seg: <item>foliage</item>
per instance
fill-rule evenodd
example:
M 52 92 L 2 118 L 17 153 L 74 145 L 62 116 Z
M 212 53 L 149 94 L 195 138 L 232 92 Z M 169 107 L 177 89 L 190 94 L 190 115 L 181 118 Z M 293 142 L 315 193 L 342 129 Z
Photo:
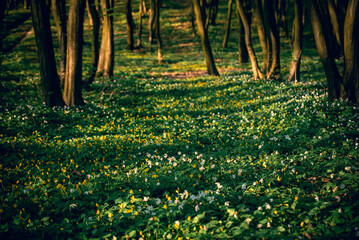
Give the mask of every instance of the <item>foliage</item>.
M 114 79 L 97 79 L 90 92 L 83 92 L 87 106 L 70 108 L 47 108 L 41 105 L 38 89 L 34 87 L 40 81 L 31 61 L 32 52 L 25 56 L 19 54 L 22 48 L 4 58 L 4 67 L 10 72 L 1 83 L 0 132 L 0 202 L 1 239 L 25 238 L 86 239 L 231 238 L 249 239 L 304 238 L 321 239 L 354 238 L 359 236 L 358 167 L 358 132 L 359 108 L 342 101 L 327 103 L 326 85 L 318 57 L 306 56 L 303 60 L 303 82 L 289 83 L 266 80 L 252 80 L 248 69 L 235 63 L 235 44 L 224 50 L 219 48 L 221 40 L 214 49 L 222 73 L 221 77 L 210 77 L 200 73 L 204 68 L 198 38 L 194 45 L 188 45 L 185 56 L 176 46 L 167 49 L 165 64 L 157 65 L 155 53 L 129 53 L 122 49 L 116 60 L 120 62 Z M 290 62 L 290 53 L 282 61 Z M 166 41 L 177 41 L 176 36 Z M 165 25 L 177 29 L 178 25 Z

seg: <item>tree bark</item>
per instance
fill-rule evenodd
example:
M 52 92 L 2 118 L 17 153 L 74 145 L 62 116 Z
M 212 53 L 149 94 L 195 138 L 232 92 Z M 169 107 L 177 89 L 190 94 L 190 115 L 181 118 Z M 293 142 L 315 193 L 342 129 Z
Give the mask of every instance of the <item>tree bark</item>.
M 230 34 L 231 22 L 232 10 L 233 0 L 229 0 L 228 2 L 228 6 L 227 21 L 225 34 L 224 39 L 222 45 L 223 48 L 226 48 L 227 47 L 228 39 Z
M 343 80 L 345 94 L 342 90 L 341 97 L 349 98 L 348 100 L 355 103 L 359 103 L 359 55 L 358 51 L 359 47 L 359 33 L 357 28 L 359 25 L 359 0 L 349 0 L 345 21 L 344 28 L 344 48 L 345 68 Z
M 240 14 L 237 7 L 236 6 L 236 10 L 238 21 L 238 33 L 239 31 L 238 40 L 238 53 L 239 59 L 238 57 L 239 63 L 247 63 L 249 60 L 248 50 L 247 49 L 245 39 L 245 31 L 243 23 L 241 19 Z M 243 6 L 246 12 L 247 20 L 248 20 L 248 24 L 251 25 L 252 14 L 251 11 L 251 4 L 248 0 L 244 1 L 244 6 Z
M 245 40 L 248 53 L 250 57 L 252 68 L 253 75 L 254 79 L 263 78 L 263 74 L 260 71 L 255 53 L 252 45 L 251 36 L 251 31 L 248 19 L 247 18 L 245 10 L 243 6 L 243 0 L 236 0 L 237 6 L 237 10 L 240 14 L 241 19 L 243 23 L 245 31 Z
M 265 9 L 268 20 L 269 30 L 270 40 L 271 44 L 272 56 L 271 66 L 268 74 L 267 75 L 268 80 L 269 78 L 280 79 L 280 38 L 279 33 L 276 22 L 275 17 L 273 5 L 273 0 L 266 0 Z
M 51 7 L 56 26 L 59 45 L 60 55 L 60 81 L 61 85 L 63 85 L 66 72 L 66 55 L 67 47 L 66 18 L 66 1 L 64 0 L 51 0 Z
M 113 0 L 101 0 L 101 7 L 103 14 L 103 25 L 101 45 L 97 69 L 97 76 L 111 77 L 113 76 L 114 58 L 114 47 L 113 24 Z
M 71 4 L 69 13 L 68 26 L 68 39 L 67 50 L 66 73 L 64 91 L 64 95 L 63 95 L 66 105 L 70 107 L 75 106 L 84 105 L 84 101 L 82 97 L 82 61 L 83 39 L 83 25 L 85 5 L 85 0 L 71 0 Z
M 161 0 L 155 0 L 156 6 L 155 23 L 155 33 L 157 41 L 158 51 L 158 63 L 162 63 L 163 57 L 162 49 L 163 49 L 161 36 L 160 35 L 160 6 Z
M 270 56 L 268 44 L 268 37 L 267 39 L 268 34 L 267 34 L 264 22 L 263 9 L 262 4 L 262 0 L 255 0 L 255 5 L 254 14 L 255 22 L 257 26 L 258 35 L 260 40 L 260 43 L 262 50 L 263 59 L 264 69 L 267 74 L 269 72 L 270 64 Z
M 139 9 L 139 22 L 137 36 L 138 34 L 137 44 L 137 48 L 142 48 L 141 40 L 142 36 L 142 18 L 144 14 L 143 11 L 143 5 L 144 7 L 143 2 L 145 0 L 140 0 Z
M 3 41 L 4 35 L 3 37 L 4 31 L 4 22 L 6 7 L 6 2 L 4 1 L 0 1 L 0 52 L 1 56 L 3 56 Z M 3 57 L 0 57 L 0 77 L 1 77 L 2 70 L 1 72 L 2 65 L 2 59 Z
M 205 9 L 201 8 L 200 1 L 201 0 L 193 0 L 193 3 L 196 16 L 198 31 L 200 35 L 201 39 L 202 46 L 205 56 L 207 71 L 209 75 L 219 76 L 219 75 L 218 71 L 215 65 L 214 59 L 207 31 L 205 27 L 205 22 L 203 16 L 203 11 L 205 11 Z
M 126 0 L 125 5 L 126 19 L 127 25 L 126 24 L 127 35 L 127 48 L 132 51 L 134 48 L 133 31 L 133 20 L 132 13 L 131 0 Z
M 156 8 L 156 0 L 150 0 L 150 11 L 148 23 L 149 38 L 150 48 L 151 50 L 151 46 L 153 43 L 155 32 L 155 26 Z
M 99 56 L 99 42 L 100 22 L 100 18 L 97 10 L 95 0 L 86 0 L 87 4 L 88 15 L 90 20 L 92 29 L 91 42 L 92 42 L 91 49 L 91 68 L 89 71 L 88 76 L 85 82 L 84 88 L 88 88 L 90 84 L 92 84 L 96 74 L 96 69 L 98 64 Z
M 31 10 L 36 42 L 37 47 L 37 51 L 39 62 L 41 81 L 42 95 L 43 93 L 45 105 L 50 107 L 57 106 L 63 106 L 64 103 L 61 92 L 59 78 L 57 73 L 56 64 L 53 47 L 52 37 L 50 25 L 50 8 L 46 1 L 40 0 L 31 0 Z
M 295 0 L 295 18 L 293 23 L 294 33 L 293 51 L 292 58 L 293 58 L 290 69 L 288 80 L 289 81 L 295 80 L 296 82 L 301 80 L 300 79 L 300 68 L 302 52 L 303 34 L 303 23 L 302 19 L 303 11 L 303 7 L 302 0 Z
M 320 57 L 323 65 L 327 80 L 328 86 L 328 100 L 332 101 L 339 98 L 340 94 L 340 89 L 339 84 L 341 80 L 341 76 L 340 75 L 336 64 L 335 63 L 334 59 L 331 55 L 330 50 L 328 46 L 328 35 L 325 31 L 323 25 L 323 21 L 319 11 L 319 6 L 317 0 L 309 1 L 310 19 L 317 48 Z

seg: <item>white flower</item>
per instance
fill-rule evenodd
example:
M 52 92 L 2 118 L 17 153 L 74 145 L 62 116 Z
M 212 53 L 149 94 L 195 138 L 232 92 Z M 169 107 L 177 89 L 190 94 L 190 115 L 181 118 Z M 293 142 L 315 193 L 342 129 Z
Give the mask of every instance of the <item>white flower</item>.
M 262 207 L 258 207 L 258 211 L 262 211 Z
M 223 186 L 218 182 L 214 183 L 217 185 L 218 189 L 221 189 Z
M 143 201 L 147 202 L 149 199 L 149 197 L 145 197 L 144 196 Z
M 262 224 L 258 224 L 257 226 L 258 228 L 262 228 L 264 226 Z
M 68 207 L 70 207 L 70 210 L 76 208 L 78 206 L 76 204 L 72 204 Z
M 244 182 L 241 187 L 243 190 L 246 190 L 247 186 L 246 182 L 245 184 Z
M 266 209 L 269 210 L 271 209 L 271 207 L 267 202 L 266 204 Z
M 250 219 L 252 218 L 248 218 L 244 221 L 246 221 L 248 225 L 249 225 L 252 220 Z
M 225 202 L 225 206 L 229 206 L 229 203 L 231 202 L 227 201 Z
M 350 171 L 351 167 L 345 167 L 346 172 L 347 171 Z
M 161 202 L 161 199 L 160 198 L 156 198 L 156 203 L 158 206 Z
M 199 211 L 199 206 L 197 205 L 196 204 L 195 209 L 196 212 Z

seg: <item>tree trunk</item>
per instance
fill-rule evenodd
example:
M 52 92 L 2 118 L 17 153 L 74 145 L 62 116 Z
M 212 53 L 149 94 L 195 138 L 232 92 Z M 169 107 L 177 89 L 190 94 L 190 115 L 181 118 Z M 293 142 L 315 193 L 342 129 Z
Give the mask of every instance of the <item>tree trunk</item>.
M 257 26 L 258 34 L 259 37 L 262 50 L 264 69 L 267 74 L 269 72 L 270 64 L 270 56 L 268 46 L 268 37 L 267 39 L 268 34 L 267 34 L 264 22 L 263 10 L 262 5 L 262 1 L 260 0 L 255 0 L 255 7 L 254 12 L 255 22 Z
M 53 47 L 52 37 L 50 25 L 50 8 L 46 1 L 40 0 L 31 0 L 31 9 L 33 24 L 35 35 L 39 62 L 41 81 L 42 92 L 44 99 L 45 105 L 50 107 L 57 106 L 63 106 L 64 102 L 61 93 L 59 78 L 57 73 L 56 64 Z
M 359 45 L 359 33 L 357 28 L 359 25 L 359 0 L 350 0 L 348 4 L 344 27 L 344 46 L 345 68 L 343 80 L 345 96 L 343 92 L 341 97 L 346 97 L 350 101 L 355 103 L 359 103 L 359 51 L 358 53 Z
M 334 0 L 327 0 L 327 2 L 331 23 L 333 27 L 333 32 L 337 41 L 341 48 L 342 50 L 343 48 L 343 38 L 344 34 L 343 33 L 344 23 L 344 19 L 338 19 L 340 18 L 340 14 L 338 13 L 339 9 L 335 6 L 335 4 Z
M 193 32 L 193 36 L 196 36 L 195 22 L 195 18 L 194 5 L 192 0 L 191 2 L 191 7 L 190 5 L 191 9 L 191 24 Z
M 144 14 L 143 11 L 143 4 L 144 0 L 140 0 L 139 9 L 139 23 L 137 35 L 138 35 L 137 44 L 137 48 L 142 48 L 141 40 L 142 36 L 142 18 Z
M 101 6 L 103 14 L 103 25 L 101 45 L 99 56 L 97 71 L 97 76 L 113 77 L 114 57 L 114 48 L 113 25 L 113 0 L 101 0 Z
M 214 60 L 210 43 L 208 36 L 207 29 L 206 31 L 203 15 L 203 11 L 205 11 L 205 9 L 201 8 L 200 2 L 199 1 L 201 0 L 193 0 L 194 8 L 196 16 L 198 31 L 200 35 L 201 39 L 202 46 L 205 56 L 206 61 L 207 71 L 209 75 L 219 76 L 219 74 L 217 68 L 216 68 Z
M 66 55 L 67 47 L 66 18 L 66 1 L 64 0 L 51 0 L 51 7 L 56 26 L 59 45 L 60 55 L 60 79 L 61 85 L 63 85 L 66 72 Z
M 293 48 L 294 46 L 292 57 L 293 58 L 290 69 L 288 81 L 292 81 L 294 78 L 295 82 L 300 81 L 300 68 L 302 52 L 303 30 L 303 23 L 302 19 L 303 11 L 303 7 L 302 0 L 295 0 L 295 18 L 293 23 L 294 33 L 294 37 Z
M 238 21 L 238 33 L 239 31 L 238 40 L 239 41 L 238 43 L 239 63 L 247 63 L 249 60 L 248 50 L 247 49 L 245 39 L 245 31 L 243 23 L 241 19 L 240 14 L 237 7 L 236 6 L 236 10 Z M 245 9 L 248 22 L 249 25 L 251 25 L 252 14 L 251 11 L 251 3 L 248 1 L 244 1 L 244 6 L 243 6 Z
M 155 33 L 155 26 L 156 8 L 156 0 L 150 0 L 150 12 L 149 16 L 148 25 L 149 37 L 150 49 L 152 48 L 151 46 L 153 43 L 153 41 Z
M 319 11 L 319 6 L 317 0 L 309 1 L 310 20 L 312 27 L 318 52 L 322 62 L 326 76 L 328 85 L 328 96 L 329 102 L 339 98 L 340 94 L 340 89 L 339 85 L 341 78 L 336 64 L 335 63 L 334 59 L 330 54 L 330 50 L 328 46 L 328 35 L 325 31 L 323 25 L 323 21 Z
M 162 40 L 160 34 L 160 4 L 161 0 L 156 0 L 156 6 L 155 23 L 155 33 L 157 41 L 158 49 L 158 63 L 162 63 L 163 57 L 162 48 Z
M 127 48 L 132 51 L 134 49 L 133 32 L 133 20 L 132 13 L 131 0 L 126 0 L 125 7 L 126 17 L 127 23 L 126 27 L 127 31 Z
M 4 22 L 6 6 L 6 2 L 4 1 L 0 1 L 0 55 L 1 53 L 0 62 L 0 76 L 1 78 L 2 69 L 1 71 L 2 65 L 2 57 L 4 53 L 3 52 L 3 41 L 4 35 L 3 37 L 4 31 Z
M 280 38 L 279 33 L 275 19 L 275 17 L 273 5 L 273 0 L 266 0 L 265 10 L 268 18 L 269 32 L 271 45 L 272 55 L 272 60 L 270 69 L 268 74 L 267 75 L 268 80 L 269 78 L 280 79 Z
M 86 1 L 87 3 L 88 15 L 91 23 L 92 31 L 91 39 L 92 43 L 91 50 L 91 68 L 89 71 L 88 76 L 85 82 L 84 88 L 88 88 L 90 84 L 92 84 L 96 74 L 96 69 L 98 64 L 99 54 L 99 40 L 100 22 L 100 18 L 98 12 L 96 8 L 96 5 L 94 0 L 88 0 Z
M 228 3 L 228 8 L 227 21 L 225 35 L 222 45 L 223 48 L 226 48 L 227 47 L 228 39 L 230 34 L 231 20 L 232 12 L 232 8 L 233 0 L 229 0 Z
M 263 74 L 260 71 L 255 53 L 252 45 L 251 36 L 251 31 L 248 19 L 247 18 L 245 10 L 243 6 L 243 0 L 236 0 L 237 6 L 237 10 L 240 14 L 241 19 L 243 23 L 245 31 L 245 40 L 248 53 L 250 57 L 252 68 L 253 75 L 254 79 L 263 78 Z
M 85 105 L 82 96 L 82 61 L 83 39 L 83 25 L 85 5 L 85 0 L 71 0 L 71 4 L 69 13 L 67 54 L 66 69 L 65 85 L 64 90 L 64 100 L 67 106 L 71 107 L 74 106 Z

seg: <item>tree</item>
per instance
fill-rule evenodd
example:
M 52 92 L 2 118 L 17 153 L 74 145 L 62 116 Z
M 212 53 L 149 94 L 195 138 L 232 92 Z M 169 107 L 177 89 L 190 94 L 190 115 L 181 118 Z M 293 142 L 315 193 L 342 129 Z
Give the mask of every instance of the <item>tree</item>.
M 149 16 L 148 25 L 149 38 L 150 48 L 153 43 L 155 32 L 155 25 L 156 9 L 157 3 L 156 5 L 156 0 L 150 0 L 150 12 Z
M 142 20 L 144 13 L 144 0 L 140 0 L 139 9 L 139 22 L 137 34 L 138 36 L 137 42 L 137 46 L 135 47 L 139 48 L 142 48 L 141 40 L 142 36 Z
M 114 4 L 113 0 L 101 0 L 101 6 L 103 14 L 103 22 L 102 37 L 98 63 L 97 70 L 97 75 L 100 76 L 102 75 L 106 77 L 113 77 L 114 57 L 114 44 L 113 21 L 113 10 Z
M 247 49 L 251 62 L 252 70 L 254 79 L 263 78 L 263 75 L 260 70 L 258 64 L 256 56 L 252 45 L 251 36 L 251 31 L 249 22 L 246 13 L 244 6 L 243 0 L 236 0 L 237 6 L 237 11 L 239 12 L 243 25 L 245 32 L 245 40 Z
M 264 22 L 263 9 L 262 4 L 262 0 L 255 0 L 254 16 L 260 42 L 262 50 L 264 69 L 268 75 L 269 71 L 270 65 L 270 55 L 269 44 L 268 33 L 265 31 L 267 30 Z
M 276 22 L 275 18 L 275 14 L 273 6 L 273 0 L 266 0 L 265 3 L 264 7 L 266 15 L 266 21 L 269 26 L 268 26 L 271 45 L 271 64 L 270 69 L 267 75 L 267 79 L 268 78 L 280 79 L 280 40 L 279 33 Z
M 134 26 L 132 14 L 131 0 L 126 0 L 125 5 L 126 18 L 127 22 L 126 26 L 127 32 L 127 48 L 132 51 L 134 48 L 133 31 L 133 24 Z
M 59 78 L 57 73 L 56 64 L 53 47 L 52 37 L 50 25 L 50 7 L 46 1 L 40 0 L 31 0 L 31 9 L 33 25 L 36 41 L 38 58 L 39 62 L 41 81 L 41 87 L 44 98 L 45 105 L 50 107 L 55 106 L 63 106 L 64 102 L 61 93 Z
M 222 45 L 223 48 L 226 48 L 227 47 L 228 39 L 230 34 L 231 20 L 232 12 L 232 8 L 233 0 L 229 0 L 228 3 L 228 10 L 227 17 L 226 28 L 225 35 Z
M 293 81 L 291 80 L 299 81 L 300 79 L 300 67 L 302 52 L 303 26 L 303 22 L 302 18 L 303 14 L 303 7 L 302 0 L 295 0 L 295 16 L 293 24 L 294 41 L 293 42 L 293 59 L 291 65 L 289 74 L 288 81 Z
M 3 54 L 3 40 L 4 22 L 6 6 L 6 1 L 0 1 L 0 55 L 1 53 L 0 62 L 0 77 L 1 75 L 2 58 Z
M 86 81 L 85 79 L 84 88 L 88 88 L 90 84 L 92 84 L 96 74 L 96 70 L 98 65 L 99 53 L 99 42 L 100 22 L 100 18 L 98 12 L 96 8 L 96 4 L 94 0 L 88 0 L 86 1 L 87 5 L 88 15 L 89 16 L 90 24 L 92 29 L 91 40 L 92 44 L 91 49 L 91 67 L 87 75 L 88 75 Z
M 66 22 L 66 1 L 64 0 L 51 0 L 51 8 L 52 12 L 55 22 L 57 33 L 59 45 L 60 55 L 60 81 L 62 85 L 64 82 L 65 75 L 66 71 L 66 59 L 67 43 Z
M 82 61 L 83 39 L 83 25 L 85 5 L 85 0 L 71 0 L 71 4 L 69 13 L 68 26 L 68 35 L 67 52 L 66 71 L 64 93 L 63 95 L 66 105 L 70 107 L 75 106 L 83 105 L 84 103 L 82 96 Z
M 155 33 L 157 41 L 158 51 L 158 63 L 161 63 L 163 59 L 163 55 L 162 51 L 163 47 L 162 41 L 160 33 L 160 1 L 162 0 L 156 0 L 156 6 L 155 23 Z
M 352 102 L 359 103 L 359 55 L 358 51 L 359 47 L 359 33 L 357 28 L 359 25 L 359 0 L 349 0 L 344 26 L 344 49 L 345 65 L 344 78 L 343 76 L 344 92 L 346 93 L 341 92 L 341 97 L 346 98 Z
M 332 56 L 328 44 L 328 35 L 325 31 L 325 29 L 323 26 L 323 18 L 320 14 L 320 9 L 319 4 L 317 0 L 309 1 L 308 0 L 309 4 L 310 18 L 314 36 L 318 52 L 322 62 L 326 76 L 328 85 L 328 97 L 330 101 L 340 98 L 340 92 L 339 81 L 341 78 L 338 69 Z
M 238 21 L 238 59 L 239 63 L 245 63 L 249 61 L 249 57 L 245 39 L 245 31 L 243 22 L 242 21 L 237 7 L 236 10 Z M 251 24 L 252 15 L 251 2 L 247 0 L 243 1 L 243 5 L 248 23 L 250 27 Z
M 219 74 L 215 64 L 209 39 L 208 36 L 207 30 L 205 27 L 205 20 L 204 15 L 205 9 L 203 4 L 201 8 L 200 1 L 201 0 L 193 0 L 194 7 L 197 23 L 198 31 L 200 35 L 201 39 L 202 46 L 205 56 L 207 71 L 209 75 L 219 76 Z

